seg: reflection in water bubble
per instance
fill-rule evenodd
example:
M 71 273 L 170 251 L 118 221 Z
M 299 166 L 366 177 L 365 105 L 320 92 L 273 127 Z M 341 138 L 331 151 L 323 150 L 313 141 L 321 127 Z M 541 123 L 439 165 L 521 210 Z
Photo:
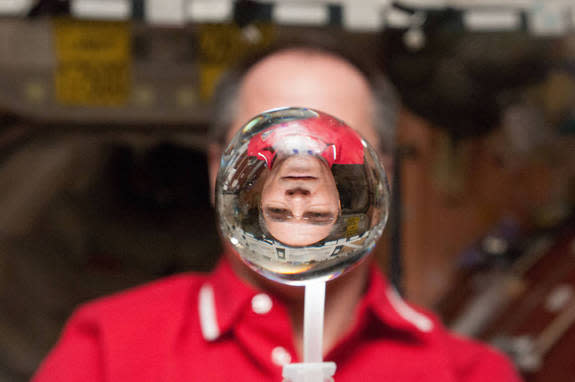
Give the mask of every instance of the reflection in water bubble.
M 352 129 L 336 118 L 321 112 L 305 108 L 283 108 L 262 113 L 246 123 L 224 152 L 216 185 L 216 206 L 222 231 L 240 256 L 252 269 L 273 280 L 292 285 L 302 285 L 309 279 L 331 279 L 337 277 L 361 259 L 372 249 L 383 230 L 387 219 L 389 206 L 389 188 L 383 167 L 372 148 Z

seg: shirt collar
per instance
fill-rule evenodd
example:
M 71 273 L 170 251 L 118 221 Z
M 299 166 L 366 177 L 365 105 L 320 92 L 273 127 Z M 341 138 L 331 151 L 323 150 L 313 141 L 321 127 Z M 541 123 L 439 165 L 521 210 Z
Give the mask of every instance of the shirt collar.
M 210 341 L 215 340 L 220 336 L 232 328 L 234 323 L 238 320 L 244 310 L 249 309 L 250 301 L 258 291 L 243 281 L 236 275 L 229 262 L 223 255 L 217 267 L 211 274 L 201 288 L 199 294 L 198 307 L 202 332 L 205 339 Z
M 209 341 L 215 340 L 231 329 L 240 318 L 245 310 L 250 308 L 252 299 L 259 291 L 245 283 L 236 275 L 228 261 L 224 257 L 202 286 L 199 293 L 198 306 L 201 327 L 204 338 Z M 430 332 L 434 329 L 435 323 L 427 314 L 408 305 L 388 282 L 377 266 L 373 264 L 370 269 L 368 287 L 359 307 L 359 315 L 365 315 L 369 310 L 380 323 L 394 329 L 418 335 Z
M 428 333 L 434 329 L 435 325 L 432 319 L 429 315 L 405 302 L 394 287 L 388 281 L 376 264 L 371 265 L 367 291 L 360 304 L 360 312 L 366 310 L 370 310 L 381 323 L 391 328 L 416 334 Z

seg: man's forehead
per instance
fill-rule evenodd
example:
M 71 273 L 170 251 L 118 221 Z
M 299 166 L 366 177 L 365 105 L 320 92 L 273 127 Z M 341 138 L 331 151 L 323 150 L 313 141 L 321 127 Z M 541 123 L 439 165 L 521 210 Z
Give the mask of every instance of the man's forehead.
M 232 136 L 242 125 L 254 116 L 269 109 L 292 106 L 308 107 L 320 110 L 333 115 L 343 120 L 373 144 L 377 146 L 378 138 L 373 126 L 373 101 L 369 85 L 363 75 L 353 66 L 343 59 L 326 53 L 291 50 L 274 54 L 262 60 L 248 71 L 241 84 L 238 94 L 236 117 L 228 138 Z

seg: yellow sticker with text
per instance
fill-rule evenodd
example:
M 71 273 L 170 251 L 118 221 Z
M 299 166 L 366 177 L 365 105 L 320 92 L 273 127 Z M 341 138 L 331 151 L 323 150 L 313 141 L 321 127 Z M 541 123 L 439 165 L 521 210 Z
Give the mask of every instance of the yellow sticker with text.
M 131 84 L 131 40 L 130 25 L 126 22 L 87 21 L 68 19 L 57 19 L 53 23 L 55 50 L 57 64 L 55 79 L 56 98 L 59 103 L 68 105 L 91 106 L 116 106 L 125 104 L 129 100 Z
M 275 30 L 272 24 L 254 24 L 241 28 L 235 24 L 204 24 L 199 27 L 198 32 L 198 54 L 200 74 L 200 98 L 208 101 L 211 97 L 215 86 L 221 75 L 224 71 L 247 55 L 262 49 L 271 44 L 275 37 Z

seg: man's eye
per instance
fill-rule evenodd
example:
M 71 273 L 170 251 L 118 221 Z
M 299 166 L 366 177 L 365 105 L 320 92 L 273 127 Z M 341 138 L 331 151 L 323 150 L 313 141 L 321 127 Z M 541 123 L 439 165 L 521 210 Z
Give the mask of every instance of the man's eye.
M 280 222 L 287 221 L 291 216 L 290 212 L 286 209 L 269 207 L 265 209 L 265 212 L 268 217 L 274 221 L 278 221 Z
M 304 219 L 309 222 L 313 224 L 323 225 L 324 224 L 328 224 L 332 223 L 335 219 L 335 215 L 333 213 L 329 212 L 308 212 L 304 214 Z

